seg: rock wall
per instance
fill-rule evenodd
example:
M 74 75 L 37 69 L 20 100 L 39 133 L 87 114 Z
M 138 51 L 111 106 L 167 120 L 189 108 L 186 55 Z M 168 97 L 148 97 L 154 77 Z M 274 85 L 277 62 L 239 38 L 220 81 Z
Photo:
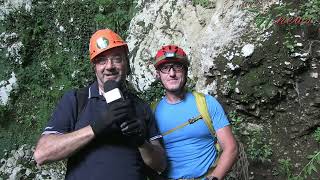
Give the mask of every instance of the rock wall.
M 242 5 L 243 1 L 239 0 L 224 0 L 210 1 L 206 7 L 195 5 L 191 1 L 177 0 L 179 1 L 167 0 L 147 1 L 139 0 L 138 5 L 139 12 L 132 20 L 129 29 L 129 35 L 127 39 L 131 55 L 131 62 L 133 70 L 133 74 L 132 79 L 138 89 L 143 90 L 148 88 L 150 84 L 154 79 L 153 57 L 155 56 L 156 52 L 161 46 L 169 44 L 176 44 L 182 47 L 186 52 L 191 62 L 191 66 L 189 76 L 196 81 L 196 88 L 204 92 L 216 93 L 216 81 L 211 82 L 210 84 L 206 83 L 206 78 L 203 77 L 213 76 L 210 70 L 216 69 L 215 58 L 232 44 L 233 46 L 240 43 L 240 38 L 249 31 L 248 27 L 252 21 L 252 16 L 245 12 Z M 262 6 L 266 7 L 275 2 L 270 1 Z
M 1 32 L 0 37 L 0 46 L 1 50 L 6 48 L 7 52 L 5 55 L 15 61 L 15 63 L 21 64 L 21 58 L 19 53 L 18 53 L 23 46 L 21 42 L 8 43 L 13 39 L 17 39 L 17 34 L 14 33 L 10 34 L 6 34 L 6 32 Z M 32 1 L 30 0 L 4 0 L 2 5 L 1 3 L 0 8 L 0 20 L 2 20 L 4 15 L 15 9 L 17 9 L 21 7 L 25 7 L 23 8 L 28 11 L 31 9 L 31 5 Z M 7 80 L 4 80 L 0 81 L 0 105 L 6 105 L 9 99 L 10 94 L 13 89 L 17 87 L 16 79 L 15 74 L 16 73 L 12 72 L 11 78 Z
M 39 180 L 50 179 L 54 180 L 58 180 L 63 179 L 66 169 L 65 162 L 61 162 L 42 166 L 43 167 L 36 166 L 35 160 L 33 159 L 34 147 L 25 144 L 20 147 L 16 150 L 12 150 L 11 152 L 7 152 L 5 155 L 6 158 L 2 158 L 0 161 L 0 179 L 4 178 L 10 180 L 30 179 Z
M 0 5 L 0 20 L 3 19 L 3 15 L 4 15 L 15 9 L 19 8 L 20 7 L 24 7 L 25 10 L 29 11 L 31 8 L 32 0 L 2 0 L 4 1 L 0 1 L 4 3 Z

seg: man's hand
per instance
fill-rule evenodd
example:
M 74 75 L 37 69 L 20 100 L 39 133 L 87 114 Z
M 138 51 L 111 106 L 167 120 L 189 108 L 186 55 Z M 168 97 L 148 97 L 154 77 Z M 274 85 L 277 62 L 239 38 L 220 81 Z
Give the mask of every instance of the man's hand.
M 96 136 L 102 133 L 111 133 L 115 131 L 120 130 L 119 125 L 120 124 L 122 123 L 125 118 L 127 118 L 131 107 L 131 103 L 129 99 L 124 101 L 118 101 L 108 104 L 108 108 L 104 111 L 95 111 L 92 116 L 92 118 L 90 122 L 90 126 L 92 127 L 93 131 Z
M 134 118 L 130 120 L 123 122 L 120 126 L 122 133 L 130 138 L 137 147 L 138 145 L 138 147 L 144 144 L 146 136 L 146 126 L 144 118 Z

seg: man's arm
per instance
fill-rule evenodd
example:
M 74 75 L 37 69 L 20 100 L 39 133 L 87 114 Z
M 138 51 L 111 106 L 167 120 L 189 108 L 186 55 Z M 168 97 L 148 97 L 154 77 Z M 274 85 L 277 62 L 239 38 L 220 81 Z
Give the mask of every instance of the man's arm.
M 163 172 L 166 168 L 167 165 L 166 160 L 165 152 L 162 146 L 158 140 L 152 140 L 150 143 L 146 141 L 145 142 L 142 146 L 138 147 L 139 150 L 143 160 L 145 164 L 152 168 L 154 170 L 158 172 Z
M 73 132 L 65 134 L 52 134 L 42 135 L 39 140 L 37 144 L 36 149 L 34 153 L 34 157 L 38 165 L 41 165 L 48 162 L 59 160 L 63 159 L 68 157 L 92 140 L 95 136 L 91 127 L 92 126 L 87 126 L 83 128 Z
M 225 177 L 228 172 L 232 167 L 236 159 L 238 154 L 238 150 L 236 141 L 234 137 L 230 126 L 227 126 L 220 129 L 216 132 L 219 143 L 222 149 L 222 152 L 216 166 L 214 170 L 211 174 L 210 176 L 214 176 L 221 180 Z
M 100 135 L 103 133 L 112 133 L 120 128 L 115 127 L 115 122 L 120 121 L 122 118 L 127 116 L 127 112 L 126 110 L 128 107 L 130 102 L 124 101 L 120 101 L 114 103 L 104 110 L 105 109 L 101 109 L 91 114 L 91 120 L 89 120 L 89 125 L 83 128 L 73 132 L 64 134 L 55 134 L 43 135 L 39 140 L 34 155 L 36 162 L 40 165 L 52 161 L 60 160 L 68 157 L 85 145 L 89 142 L 95 137 Z M 60 119 L 56 118 L 54 119 L 59 120 L 63 122 L 67 122 Z M 60 116 L 63 117 L 62 112 Z

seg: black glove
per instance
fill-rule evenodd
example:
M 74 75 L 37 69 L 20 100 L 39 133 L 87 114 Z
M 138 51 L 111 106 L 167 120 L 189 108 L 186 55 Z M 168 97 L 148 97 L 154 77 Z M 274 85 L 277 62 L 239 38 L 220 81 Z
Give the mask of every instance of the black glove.
M 143 118 L 134 118 L 130 120 L 123 122 L 120 126 L 121 130 L 124 135 L 128 136 L 129 139 L 132 140 L 133 144 L 139 147 L 140 146 L 144 144 L 146 136 L 146 128 L 145 119 Z
M 97 111 L 92 115 L 92 119 L 90 122 L 90 126 L 92 127 L 93 131 L 96 136 L 102 133 L 102 132 L 107 133 L 111 133 L 115 131 L 115 129 L 120 130 L 119 126 L 128 116 L 131 107 L 131 103 L 129 99 L 124 101 L 118 101 L 108 104 L 108 108 L 104 111 Z

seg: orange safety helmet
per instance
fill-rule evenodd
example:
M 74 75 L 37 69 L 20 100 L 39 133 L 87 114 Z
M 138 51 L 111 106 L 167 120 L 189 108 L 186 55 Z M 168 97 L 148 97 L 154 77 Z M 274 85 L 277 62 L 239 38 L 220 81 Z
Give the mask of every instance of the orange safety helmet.
M 103 52 L 110 49 L 117 47 L 124 47 L 126 52 L 126 58 L 128 55 L 128 47 L 125 41 L 117 34 L 109 29 L 103 29 L 95 32 L 91 37 L 89 46 L 90 58 L 90 62 L 93 62 L 94 58 Z
M 159 50 L 158 51 L 155 57 L 155 63 L 154 65 L 156 69 L 162 64 L 170 62 L 179 62 L 183 64 L 188 67 L 190 63 L 189 62 L 186 54 L 183 49 L 175 45 L 166 45 L 168 46 L 164 46 Z

